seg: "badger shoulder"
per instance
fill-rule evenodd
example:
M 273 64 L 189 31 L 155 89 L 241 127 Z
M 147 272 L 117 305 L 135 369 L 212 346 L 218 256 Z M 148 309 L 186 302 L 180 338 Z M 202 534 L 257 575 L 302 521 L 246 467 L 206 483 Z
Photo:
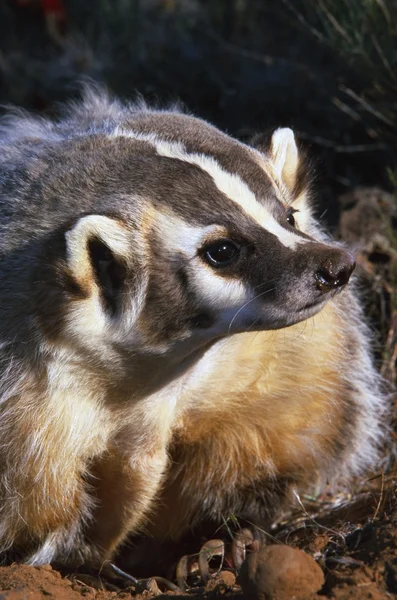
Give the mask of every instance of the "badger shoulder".
M 313 319 L 276 332 L 243 333 L 220 342 L 208 352 L 196 368 L 183 398 L 185 408 L 181 413 L 171 447 L 172 461 L 168 479 L 159 502 L 163 508 L 154 511 L 150 533 L 156 537 L 179 539 L 194 525 L 206 520 L 221 522 L 224 515 L 233 514 L 263 527 L 269 527 L 280 507 L 286 508 L 284 499 L 293 490 L 299 494 L 318 493 L 328 485 L 334 490 L 346 489 L 355 478 L 377 467 L 387 428 L 388 402 L 383 383 L 373 364 L 371 349 L 372 335 L 365 323 L 357 292 L 352 288 L 331 302 Z M 169 519 L 164 522 L 164 507 L 173 506 Z

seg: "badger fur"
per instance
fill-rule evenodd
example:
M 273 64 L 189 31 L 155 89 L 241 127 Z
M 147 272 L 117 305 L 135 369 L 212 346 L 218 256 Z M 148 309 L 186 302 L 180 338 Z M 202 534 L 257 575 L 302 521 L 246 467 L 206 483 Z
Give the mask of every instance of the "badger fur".
M 254 148 L 233 139 L 204 121 L 176 110 L 153 110 L 142 104 L 123 104 L 96 91 L 88 91 L 83 101 L 65 109 L 62 118 L 54 122 L 18 112 L 2 120 L 0 170 L 0 550 L 33 564 L 52 562 L 98 566 L 112 555 L 127 535 L 147 527 L 155 537 L 174 540 L 205 519 L 219 521 L 229 513 L 263 525 L 291 487 L 319 489 L 327 480 L 347 480 L 374 464 L 382 434 L 383 399 L 369 349 L 368 334 L 353 286 L 346 286 L 355 264 L 350 252 L 324 234 L 312 215 L 307 188 L 301 184 L 304 167 L 291 129 L 276 129 L 267 148 Z

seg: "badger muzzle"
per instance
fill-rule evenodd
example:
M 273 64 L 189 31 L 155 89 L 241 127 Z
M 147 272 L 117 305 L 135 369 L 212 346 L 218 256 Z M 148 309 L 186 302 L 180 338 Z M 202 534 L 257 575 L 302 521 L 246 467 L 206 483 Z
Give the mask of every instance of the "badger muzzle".
M 345 249 L 313 241 L 309 241 L 292 250 L 279 253 L 270 260 L 263 261 L 261 271 L 257 270 L 255 281 L 250 282 L 253 293 L 253 300 L 245 314 L 245 325 L 255 322 L 255 328 L 262 329 L 277 329 L 292 325 L 313 316 L 322 309 L 324 305 L 343 289 L 349 281 L 355 267 L 355 260 L 351 253 Z

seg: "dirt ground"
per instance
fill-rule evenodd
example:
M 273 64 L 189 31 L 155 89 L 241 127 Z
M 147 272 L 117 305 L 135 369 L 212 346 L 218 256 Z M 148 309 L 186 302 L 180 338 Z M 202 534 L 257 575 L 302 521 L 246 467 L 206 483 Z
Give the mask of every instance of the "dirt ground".
M 38 567 L 14 564 L 0 569 L 0 600 L 36 600 L 44 598 L 62 600 L 77 600 L 81 597 L 98 600 L 167 597 L 214 599 L 225 597 L 271 600 L 312 600 L 326 598 L 341 600 L 382 600 L 397 597 L 397 497 L 396 434 L 392 432 L 384 450 L 384 460 L 378 471 L 364 481 L 357 482 L 352 491 L 335 496 L 325 494 L 315 499 L 303 499 L 301 508 L 286 515 L 267 536 L 267 542 L 261 550 L 256 542 L 247 546 L 245 562 L 239 572 L 231 566 L 228 553 L 232 542 L 227 543 L 225 556 L 216 555 L 207 560 L 207 574 L 197 568 L 200 545 L 198 541 L 196 553 L 185 559 L 185 564 L 190 565 L 189 574 L 185 579 L 175 571 L 171 575 L 172 582 L 159 578 L 137 580 L 120 577 L 116 583 L 102 574 L 94 576 L 83 573 L 75 573 L 64 576 L 49 565 Z M 378 341 L 375 349 L 381 372 L 390 385 L 391 406 L 393 405 L 396 364 L 396 308 L 393 302 L 397 257 L 394 243 L 389 234 L 397 229 L 397 207 L 392 195 L 373 188 L 355 190 L 340 199 L 341 213 L 339 236 L 357 249 L 359 275 L 366 286 L 365 300 L 367 312 L 378 331 Z M 151 573 L 152 555 L 147 553 L 148 572 L 155 577 L 155 566 Z
M 218 599 L 222 597 L 291 600 L 295 598 L 302 600 L 312 600 L 324 598 L 332 598 L 338 600 L 384 600 L 397 597 L 397 505 L 395 494 L 397 475 L 386 483 L 380 481 L 380 489 L 360 495 L 341 509 L 330 511 L 326 510 L 322 517 L 314 520 L 310 518 L 292 521 L 290 525 L 281 527 L 276 539 L 281 546 L 285 543 L 303 549 L 318 561 L 309 564 L 305 572 L 300 575 L 299 585 L 303 588 L 306 581 L 311 585 L 314 570 L 319 565 L 324 574 L 324 583 L 318 591 L 294 595 L 280 589 L 280 594 L 269 595 L 251 595 L 245 585 L 243 574 L 239 576 L 231 569 L 224 568 L 212 576 L 206 586 L 196 578 L 196 584 L 186 591 L 167 591 L 161 579 L 157 585 L 155 579 L 143 580 L 137 585 L 126 582 L 117 586 L 102 579 L 84 574 L 75 574 L 64 577 L 49 565 L 34 567 L 16 564 L 0 568 L 0 600 L 38 600 L 44 598 L 60 600 L 77 600 L 82 597 L 95 600 L 127 599 L 133 597 L 139 599 L 178 597 L 183 598 Z

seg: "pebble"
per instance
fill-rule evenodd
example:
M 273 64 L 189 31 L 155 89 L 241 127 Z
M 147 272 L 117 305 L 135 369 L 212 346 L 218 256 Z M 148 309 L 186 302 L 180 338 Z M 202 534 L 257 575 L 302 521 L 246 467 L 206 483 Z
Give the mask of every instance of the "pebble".
M 320 590 L 324 583 L 324 576 L 322 570 L 310 555 L 296 548 L 284 545 L 269 545 L 257 552 L 250 553 L 242 566 L 240 574 L 240 579 L 244 595 L 247 600 L 300 600 Z
M 223 586 L 227 588 L 231 588 L 235 585 L 236 581 L 236 577 L 233 572 L 227 571 L 220 571 L 216 576 L 210 579 L 205 588 L 206 592 L 210 592 L 214 591 L 218 588 Z

